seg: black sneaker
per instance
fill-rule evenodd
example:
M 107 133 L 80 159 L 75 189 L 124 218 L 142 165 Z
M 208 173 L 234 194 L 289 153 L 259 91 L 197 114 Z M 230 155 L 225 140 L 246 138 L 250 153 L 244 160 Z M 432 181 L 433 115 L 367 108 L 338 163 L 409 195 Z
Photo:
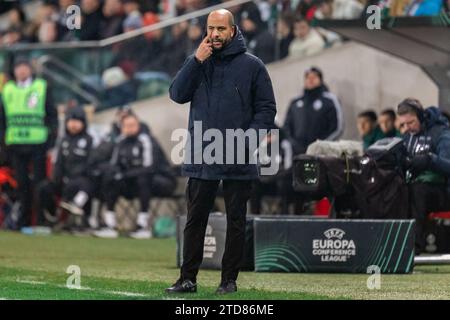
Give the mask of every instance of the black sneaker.
M 236 292 L 237 290 L 237 288 L 236 281 L 232 280 L 228 280 L 226 281 L 222 281 L 216 291 L 216 294 L 222 294 L 220 295 Z
M 165 290 L 167 294 L 168 293 L 193 293 L 197 292 L 197 287 L 196 283 L 195 283 L 190 280 L 186 280 L 182 281 L 180 278 L 179 280 L 177 280 L 175 284 Z

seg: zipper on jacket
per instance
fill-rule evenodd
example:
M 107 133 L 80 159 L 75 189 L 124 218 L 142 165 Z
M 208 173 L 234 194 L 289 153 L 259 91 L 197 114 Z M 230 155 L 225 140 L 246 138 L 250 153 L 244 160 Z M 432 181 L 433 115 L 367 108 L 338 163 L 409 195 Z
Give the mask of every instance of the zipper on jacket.
M 244 108 L 245 105 L 244 102 L 243 98 L 237 86 L 235 84 L 235 89 L 238 94 L 238 95 L 240 99 L 242 108 Z

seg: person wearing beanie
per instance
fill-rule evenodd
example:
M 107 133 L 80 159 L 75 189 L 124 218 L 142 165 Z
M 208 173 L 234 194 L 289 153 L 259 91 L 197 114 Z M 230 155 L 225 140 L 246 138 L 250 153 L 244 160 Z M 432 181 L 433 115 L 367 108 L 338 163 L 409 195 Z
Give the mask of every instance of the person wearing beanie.
M 61 197 L 59 205 L 70 213 L 74 215 L 82 217 L 82 227 L 88 227 L 88 220 L 90 213 L 90 207 L 93 190 L 90 175 L 90 160 L 94 146 L 94 139 L 88 132 L 87 119 L 84 111 L 82 107 L 77 105 L 67 110 L 65 118 L 65 134 L 58 144 L 54 161 L 53 170 L 51 179 L 42 181 L 38 187 L 38 223 L 41 225 L 52 226 L 58 222 L 58 218 L 56 215 L 56 202 L 55 197 Z
M 33 76 L 31 64 L 26 57 L 18 56 L 14 63 L 14 79 L 8 81 L 3 88 L 0 104 L 0 142 L 7 150 L 8 154 L 11 158 L 16 180 L 18 181 L 18 200 L 20 204 L 20 216 L 17 224 L 19 228 L 31 225 L 32 221 L 31 216 L 34 192 L 34 187 L 46 177 L 46 168 L 47 152 L 54 146 L 58 130 L 58 118 L 48 83 L 43 79 Z M 30 176 L 34 177 L 32 182 Z
M 316 67 L 311 67 L 304 72 L 304 91 L 302 95 L 292 100 L 288 109 L 284 124 L 283 129 L 287 136 L 292 149 L 293 156 L 305 154 L 309 145 L 317 140 L 326 140 L 333 141 L 338 139 L 343 134 L 344 126 L 342 108 L 339 101 L 335 95 L 329 91 L 324 82 L 322 71 Z M 295 214 L 302 214 L 303 200 L 301 196 L 294 192 L 292 185 L 292 175 L 288 175 L 288 177 L 280 182 L 280 187 L 283 191 L 282 208 L 283 213 L 289 213 L 289 206 L 296 198 L 295 209 Z

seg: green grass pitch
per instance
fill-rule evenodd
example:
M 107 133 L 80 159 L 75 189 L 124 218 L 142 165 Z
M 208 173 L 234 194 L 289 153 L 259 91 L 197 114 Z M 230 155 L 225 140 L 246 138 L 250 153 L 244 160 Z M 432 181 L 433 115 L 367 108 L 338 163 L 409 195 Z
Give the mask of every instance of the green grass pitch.
M 172 296 L 164 293 L 164 289 L 176 280 L 179 272 L 176 266 L 176 244 L 175 239 L 136 240 L 125 238 L 111 240 L 63 235 L 41 236 L 29 236 L 10 232 L 0 231 L 0 299 L 222 299 L 214 294 L 220 278 L 220 271 L 200 270 L 198 278 L 198 294 Z M 241 272 L 238 281 L 239 291 L 223 298 L 248 300 L 255 299 L 418 299 L 450 299 L 450 266 L 418 266 L 411 275 L 381 275 L 381 286 L 380 290 L 369 290 L 366 285 L 368 276 L 363 274 L 310 274 Z M 78 265 L 81 271 L 81 289 L 72 289 L 65 287 L 69 276 L 66 272 L 69 265 Z

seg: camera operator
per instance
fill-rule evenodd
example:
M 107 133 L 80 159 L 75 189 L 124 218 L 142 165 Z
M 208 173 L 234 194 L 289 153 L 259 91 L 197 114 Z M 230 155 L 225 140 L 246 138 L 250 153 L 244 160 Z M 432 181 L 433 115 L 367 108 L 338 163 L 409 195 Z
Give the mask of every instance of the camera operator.
M 416 254 L 420 253 L 425 247 L 424 226 L 427 215 L 431 212 L 446 211 L 450 210 L 450 195 L 448 184 L 450 173 L 450 133 L 449 124 L 447 120 L 436 107 L 430 107 L 425 110 L 420 102 L 416 99 L 408 98 L 401 102 L 398 106 L 397 112 L 399 119 L 400 132 L 402 133 L 410 161 L 407 179 L 409 184 L 410 198 L 410 209 L 411 217 L 416 219 Z

